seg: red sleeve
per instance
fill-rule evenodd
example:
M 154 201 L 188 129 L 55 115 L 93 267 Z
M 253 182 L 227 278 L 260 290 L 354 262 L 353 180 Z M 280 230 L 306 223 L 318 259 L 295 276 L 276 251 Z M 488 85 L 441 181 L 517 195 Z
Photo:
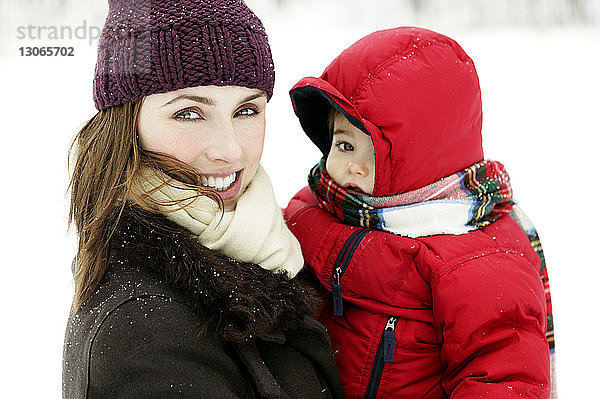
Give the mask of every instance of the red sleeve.
M 348 226 L 343 224 L 333 216 L 320 208 L 307 186 L 293 197 L 284 212 L 284 218 L 287 223 L 288 227 L 300 242 L 304 258 L 307 265 L 318 278 L 322 286 L 331 291 L 331 281 L 334 259 L 348 237 L 359 228 Z
M 536 267 L 525 260 L 520 254 L 506 253 L 495 253 L 452 266 L 432 284 L 434 318 L 441 325 L 443 333 L 443 344 L 441 354 L 442 365 L 445 371 L 442 377 L 443 388 L 454 398 L 476 397 L 497 398 L 548 398 L 550 393 L 550 362 L 548 346 L 545 336 L 546 316 L 544 291 Z
M 389 240 L 389 233 L 378 231 L 371 231 L 361 236 L 356 235 L 357 230 L 366 230 L 357 227 L 346 225 L 318 206 L 309 190 L 305 188 L 294 197 L 284 212 L 284 216 L 290 229 L 300 242 L 307 267 L 315 274 L 326 291 L 332 291 L 332 279 L 334 266 L 345 246 L 355 238 L 357 243 L 341 282 L 343 299 L 361 308 L 374 313 L 393 314 L 400 315 L 413 309 L 421 308 L 428 299 L 413 292 L 430 294 L 429 285 L 422 279 L 412 261 L 418 249 L 416 242 L 410 238 L 395 236 L 393 240 Z M 403 283 L 405 290 L 398 289 Z
M 290 201 L 287 207 L 283 209 L 284 219 L 288 221 L 295 216 L 295 214 L 305 208 L 313 206 L 318 206 L 317 202 L 313 197 L 308 187 L 305 187 L 297 193 L 294 196 Z

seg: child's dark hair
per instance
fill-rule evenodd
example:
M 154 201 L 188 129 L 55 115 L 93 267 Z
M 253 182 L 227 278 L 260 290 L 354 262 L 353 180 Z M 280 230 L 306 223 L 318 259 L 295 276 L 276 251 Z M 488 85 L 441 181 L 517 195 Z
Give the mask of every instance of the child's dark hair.
M 327 123 L 328 129 L 328 133 L 330 140 L 333 136 L 334 128 L 336 118 L 343 117 L 343 115 L 337 108 L 333 107 L 331 107 L 328 113 Z

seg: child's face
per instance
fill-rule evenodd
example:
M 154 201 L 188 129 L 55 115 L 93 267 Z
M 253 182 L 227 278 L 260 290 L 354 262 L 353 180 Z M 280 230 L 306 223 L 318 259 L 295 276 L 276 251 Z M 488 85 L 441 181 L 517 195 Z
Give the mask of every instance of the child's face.
M 373 194 L 375 176 L 375 161 L 374 148 L 370 137 L 354 126 L 341 114 L 336 114 L 333 125 L 332 143 L 326 163 L 326 169 L 329 174 L 337 184 L 349 190 L 362 195 L 366 194 L 371 195 Z

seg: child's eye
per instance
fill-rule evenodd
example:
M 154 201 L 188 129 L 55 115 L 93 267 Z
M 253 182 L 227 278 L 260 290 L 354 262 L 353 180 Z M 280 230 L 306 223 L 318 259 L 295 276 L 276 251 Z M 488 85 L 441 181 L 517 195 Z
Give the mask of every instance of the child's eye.
M 343 152 L 354 151 L 354 147 L 350 143 L 343 141 L 341 141 L 336 143 L 336 148 L 337 146 L 339 150 Z
M 191 109 L 185 109 L 175 114 L 175 119 L 180 120 L 186 122 L 192 122 L 199 119 L 203 119 L 201 115 L 197 112 Z
M 259 114 L 259 110 L 253 107 L 245 107 L 236 112 L 236 115 L 245 116 L 251 117 Z

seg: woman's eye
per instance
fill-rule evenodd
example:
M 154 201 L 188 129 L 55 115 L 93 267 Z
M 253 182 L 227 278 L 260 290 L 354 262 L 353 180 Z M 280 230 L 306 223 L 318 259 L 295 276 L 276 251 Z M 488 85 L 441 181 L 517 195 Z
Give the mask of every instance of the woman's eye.
M 236 114 L 236 115 L 247 116 L 253 116 L 258 114 L 259 113 L 258 110 L 250 107 L 246 107 L 239 110 Z
M 179 112 L 175 115 L 175 118 L 180 120 L 187 121 L 202 119 L 202 118 L 199 113 L 193 110 L 189 109 L 186 109 Z
M 341 151 L 345 152 L 354 150 L 354 148 L 350 143 L 341 141 L 343 142 L 340 142 L 336 143 L 336 145 Z

